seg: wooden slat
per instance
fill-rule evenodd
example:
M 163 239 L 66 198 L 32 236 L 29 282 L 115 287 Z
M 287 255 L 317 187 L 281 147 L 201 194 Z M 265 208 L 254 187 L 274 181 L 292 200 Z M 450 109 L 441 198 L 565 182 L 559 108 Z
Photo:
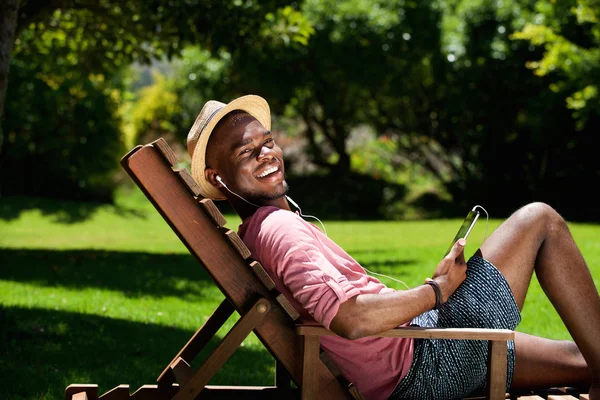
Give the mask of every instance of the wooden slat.
M 577 400 L 577 398 L 570 395 L 550 395 L 546 398 L 549 400 Z
M 505 399 L 506 395 L 507 367 L 507 341 L 490 341 L 488 348 L 488 372 L 487 376 L 488 382 L 487 393 L 490 400 L 498 400 Z
M 159 138 L 150 144 L 158 149 L 160 153 L 167 161 L 171 166 L 177 165 L 179 161 L 176 155 L 163 138 Z
M 331 359 L 329 355 L 326 351 L 322 350 L 321 350 L 319 354 L 320 359 L 328 368 L 337 379 L 344 379 L 344 385 L 349 384 L 349 382 L 345 380 L 341 372 L 337 366 Z
M 112 389 L 101 396 L 100 395 L 100 400 L 126 400 L 130 399 L 130 389 L 128 384 L 122 384 Z
M 225 218 L 211 199 L 201 198 L 199 202 L 201 206 L 207 213 L 213 221 L 217 227 L 221 227 L 225 226 L 227 222 Z
M 221 386 L 207 385 L 200 395 L 198 400 L 285 400 L 301 400 L 299 388 L 291 388 L 286 390 L 273 386 Z
M 258 261 L 252 261 L 249 265 L 254 272 L 255 274 L 263 284 L 267 290 L 271 290 L 275 288 L 275 284 L 263 267 Z
M 274 380 L 275 386 L 283 389 L 287 390 L 291 389 L 291 376 L 287 372 L 281 363 L 275 360 L 275 373 Z
M 176 175 L 182 180 L 187 188 L 193 196 L 200 196 L 200 188 L 196 181 L 193 178 L 187 169 L 183 168 L 175 170 Z
M 305 336 L 304 339 L 303 381 L 302 388 L 302 400 L 317 400 L 319 392 L 318 384 L 317 369 L 316 367 L 319 360 L 320 350 L 320 341 L 318 336 Z
M 589 400 L 589 394 L 580 394 L 579 397 L 580 400 Z
M 517 397 L 517 400 L 544 400 L 544 398 L 536 395 L 529 395 L 527 396 L 521 396 Z
M 291 319 L 292 321 L 296 321 L 300 316 L 296 309 L 292 306 L 288 300 L 283 294 L 279 294 L 276 298 L 277 303 L 283 308 L 286 313 Z
M 72 400 L 88 400 L 87 394 L 85 392 L 81 392 L 72 396 Z
M 514 336 L 514 332 L 510 330 L 498 329 L 457 328 L 434 328 L 412 327 L 401 327 L 370 336 L 377 337 L 391 337 L 414 338 L 460 339 L 475 340 L 511 340 Z M 301 335 L 333 336 L 335 333 L 319 325 L 307 324 L 297 324 L 296 329 L 297 333 Z
M 193 372 L 189 364 L 183 359 L 180 356 L 175 362 L 170 365 L 171 369 L 176 378 L 176 379 L 180 386 L 186 385 L 193 376 Z
M 344 387 L 345 387 L 355 400 L 365 400 L 354 384 L 346 379 L 341 372 L 337 366 L 330 357 L 327 352 L 321 349 L 319 357 L 322 362 L 323 362 L 336 378 L 340 383 Z
M 250 250 L 247 247 L 242 240 L 235 231 L 225 228 L 220 228 L 225 231 L 225 235 L 232 245 L 237 251 L 244 260 L 250 258 L 251 254 Z
M 72 384 L 67 386 L 65 390 L 65 400 L 72 400 L 75 395 L 79 393 L 85 393 L 87 397 L 87 400 L 98 400 L 98 384 Z
M 181 387 L 179 391 L 172 400 L 190 400 L 195 399 L 218 370 L 239 346 L 242 342 L 267 314 L 271 307 L 268 300 L 262 298 L 256 302 L 254 306 L 244 315 L 239 319 L 235 325 L 226 335 L 220 343 L 211 354 L 197 370 L 194 375 L 187 384 Z
M 143 385 L 131 395 L 130 400 L 171 400 L 175 394 L 180 390 L 178 386 L 163 387 L 159 387 L 156 385 Z

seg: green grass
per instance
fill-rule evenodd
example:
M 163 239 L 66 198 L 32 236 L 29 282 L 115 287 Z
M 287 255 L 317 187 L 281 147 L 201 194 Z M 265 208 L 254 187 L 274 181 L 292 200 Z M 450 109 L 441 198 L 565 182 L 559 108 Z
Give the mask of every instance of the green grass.
M 221 293 L 160 216 L 138 191 L 121 194 L 115 207 L 22 198 L 4 198 L 0 206 L 0 398 L 5 399 L 62 399 L 64 388 L 71 383 L 98 383 L 102 393 L 121 383 L 130 383 L 132 391 L 143 384 L 152 383 L 165 366 L 223 299 Z M 419 285 L 426 276 L 430 276 L 461 222 L 457 219 L 407 222 L 349 222 L 325 221 L 327 233 L 369 270 L 400 278 L 410 286 Z M 268 385 L 273 381 L 273 361 L 256 338 L 251 335 L 211 382 L 217 384 Z M 553 338 L 571 338 L 534 278 L 523 312 L 523 321 L 517 330 Z M 597 287 L 600 276 L 600 225 L 571 224 L 572 232 L 591 268 Z M 472 253 L 482 242 L 486 225 L 482 219 L 474 230 L 467 246 L 467 254 Z M 236 229 L 240 221 L 236 216 L 226 215 L 229 228 Z M 387 278 L 379 278 L 387 284 L 400 290 L 403 285 Z M 494 219 L 489 221 L 488 236 L 500 221 Z M 220 334 L 232 326 L 237 317 L 232 317 Z M 192 365 L 197 365 L 204 354 Z

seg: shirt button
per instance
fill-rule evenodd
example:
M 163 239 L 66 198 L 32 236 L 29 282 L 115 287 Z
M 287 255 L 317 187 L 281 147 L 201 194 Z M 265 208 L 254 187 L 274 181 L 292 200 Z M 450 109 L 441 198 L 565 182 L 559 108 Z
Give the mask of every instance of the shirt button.
M 327 275 L 325 275 L 323 279 L 326 281 L 329 281 L 330 279 L 331 278 Z

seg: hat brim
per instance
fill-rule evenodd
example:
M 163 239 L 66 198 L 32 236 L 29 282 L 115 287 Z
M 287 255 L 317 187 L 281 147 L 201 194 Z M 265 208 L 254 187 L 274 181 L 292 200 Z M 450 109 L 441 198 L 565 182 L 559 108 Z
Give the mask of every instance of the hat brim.
M 246 112 L 259 121 L 267 130 L 271 129 L 270 109 L 266 100 L 259 96 L 253 95 L 247 95 L 235 99 L 219 110 L 209 121 L 200 134 L 193 153 L 191 169 L 192 175 L 200 187 L 200 192 L 202 196 L 214 200 L 224 200 L 225 198 L 221 191 L 206 180 L 204 172 L 206 168 L 206 148 L 212 132 L 220 120 L 232 111 L 242 111 Z

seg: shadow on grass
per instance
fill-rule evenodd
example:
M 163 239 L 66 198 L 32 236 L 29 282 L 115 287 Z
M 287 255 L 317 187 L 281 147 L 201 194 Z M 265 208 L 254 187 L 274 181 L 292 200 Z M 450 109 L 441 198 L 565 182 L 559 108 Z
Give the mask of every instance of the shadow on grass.
M 170 327 L 138 323 L 95 316 L 39 309 L 7 308 L 0 307 L 0 396 L 3 400 L 42 399 L 64 399 L 64 389 L 71 383 L 93 383 L 99 385 L 99 395 L 120 384 L 129 384 L 131 393 L 144 384 L 154 384 L 157 377 L 194 332 Z M 270 385 L 273 381 L 273 360 L 266 350 L 240 347 L 211 381 L 211 384 L 246 385 Z M 214 340 L 206 347 L 209 352 L 218 343 Z M 205 351 L 197 357 L 197 361 L 204 359 L 209 353 Z M 197 368 L 198 363 L 192 363 L 192 367 Z
M 214 287 L 212 280 L 196 259 L 191 254 L 162 254 L 92 250 L 41 250 L 0 248 L 0 258 L 2 266 L 0 270 L 0 279 L 9 281 L 33 283 L 40 286 L 57 286 L 81 289 L 88 287 L 119 291 L 130 297 L 147 295 L 158 296 L 174 296 L 192 299 L 202 296 L 205 289 Z
M 106 204 L 91 202 L 83 202 L 53 199 L 38 198 L 32 197 L 11 196 L 7 197 L 3 197 L 0 203 L 0 220 L 10 221 L 18 218 L 24 212 L 30 210 L 39 210 L 42 215 L 53 217 L 57 223 L 69 224 L 83 221 L 91 217 L 96 212 L 98 208 L 108 206 Z M 110 205 L 116 214 L 124 217 L 147 218 L 147 211 L 140 210 L 132 207 L 125 207 L 121 205 Z

